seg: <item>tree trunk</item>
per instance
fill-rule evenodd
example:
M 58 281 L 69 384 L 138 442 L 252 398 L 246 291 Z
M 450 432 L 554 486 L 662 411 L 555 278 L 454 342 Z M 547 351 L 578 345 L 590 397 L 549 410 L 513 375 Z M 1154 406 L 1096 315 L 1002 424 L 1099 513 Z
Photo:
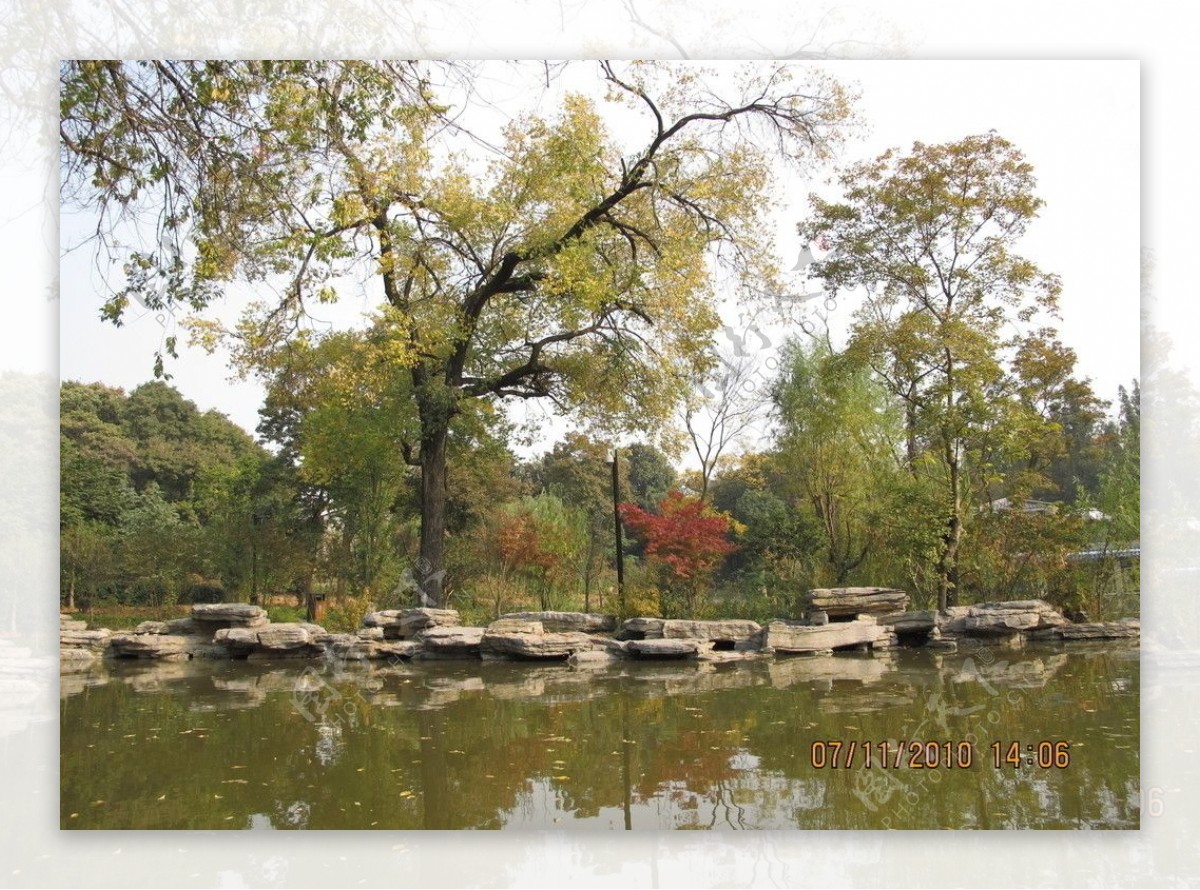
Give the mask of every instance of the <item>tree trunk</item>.
M 916 407 L 911 398 L 906 400 L 905 409 L 906 462 L 909 473 L 915 476 L 918 451 L 916 429 Z
M 962 533 L 962 522 L 961 485 L 959 460 L 951 443 L 946 446 L 949 475 L 950 508 L 947 520 L 947 529 L 943 537 L 943 545 L 938 564 L 938 609 L 942 610 L 957 604 L 958 570 L 958 555 Z
M 448 418 L 431 417 L 422 421 L 421 470 L 421 528 L 419 557 L 415 572 L 421 606 L 445 607 L 444 573 L 444 563 L 446 526 Z

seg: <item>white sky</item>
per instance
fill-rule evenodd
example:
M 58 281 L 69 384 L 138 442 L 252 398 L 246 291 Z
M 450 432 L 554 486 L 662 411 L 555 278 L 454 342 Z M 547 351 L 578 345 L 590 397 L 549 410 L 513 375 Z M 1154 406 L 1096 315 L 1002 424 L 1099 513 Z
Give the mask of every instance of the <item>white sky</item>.
M 882 61 L 825 63 L 838 78 L 862 90 L 858 107 L 867 129 L 846 145 L 839 164 L 873 157 L 890 146 L 906 148 L 914 141 L 938 143 L 993 129 L 1019 147 L 1033 165 L 1045 206 L 1020 247 L 1025 255 L 1063 279 L 1061 332 L 1065 342 L 1079 353 L 1079 373 L 1092 379 L 1097 393 L 1108 400 L 1139 374 L 1139 67 L 1137 62 L 1043 61 Z M 132 314 L 120 330 L 98 320 L 103 297 L 89 248 L 66 257 L 61 266 L 61 378 L 100 381 L 129 389 L 149 379 L 153 353 L 160 345 L 164 330 L 155 316 Z M 232 382 L 223 358 L 184 348 L 179 361 L 171 362 L 172 383 L 203 409 L 216 408 L 253 432 L 262 391 L 252 382 Z M 801 247 L 794 225 L 804 216 L 808 192 L 829 190 L 824 181 L 834 171 L 827 169 L 809 181 L 796 176 L 780 182 L 781 211 L 777 214 L 775 235 L 783 268 L 790 270 Z M 524 97 L 500 81 L 494 87 L 503 111 L 514 110 Z M 835 332 L 843 328 L 855 301 L 847 298 L 829 318 Z M 341 314 L 349 318 L 369 307 L 377 296 L 347 300 Z M 82 220 L 63 219 L 62 243 L 69 246 Z M 552 422 L 535 450 L 549 447 L 565 425 Z

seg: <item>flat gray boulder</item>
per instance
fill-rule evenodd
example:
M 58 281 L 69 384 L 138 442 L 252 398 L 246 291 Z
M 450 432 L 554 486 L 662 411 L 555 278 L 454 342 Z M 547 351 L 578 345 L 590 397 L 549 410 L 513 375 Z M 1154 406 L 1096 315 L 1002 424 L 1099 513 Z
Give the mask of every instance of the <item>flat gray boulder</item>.
M 892 628 L 898 633 L 929 633 L 938 625 L 938 614 L 936 610 L 920 610 L 878 617 L 878 623 Z
M 109 629 L 100 628 L 93 630 L 60 629 L 60 648 L 64 650 L 73 649 L 84 650 L 97 654 L 101 654 L 110 646 L 112 633 Z M 86 625 L 85 622 L 77 622 Z
M 626 651 L 636 658 L 652 659 L 691 658 L 696 657 L 700 650 L 711 648 L 707 642 L 693 639 L 646 639 L 628 641 L 626 645 Z
M 258 644 L 263 649 L 271 651 L 288 651 L 302 648 L 310 644 L 312 638 L 306 628 L 297 623 L 273 623 L 257 629 Z
M 494 631 L 489 627 L 482 636 L 481 652 L 524 659 L 558 659 L 565 658 L 577 652 L 591 649 L 594 645 L 588 634 L 578 632 L 542 633 Z
M 396 610 L 385 610 L 369 613 L 363 618 L 363 627 L 368 628 L 381 628 L 385 639 L 413 639 L 421 632 L 431 627 L 451 627 L 460 625 L 460 617 L 458 611 L 453 609 L 438 609 L 422 607 Z
M 176 660 L 189 659 L 194 652 L 212 644 L 211 640 L 199 635 L 143 634 L 121 632 L 111 635 L 111 647 L 113 654 L 119 657 Z
M 489 634 L 545 634 L 545 627 L 540 621 L 512 618 L 501 618 L 488 625 L 485 636 Z
M 1030 639 L 1041 640 L 1061 640 L 1070 641 L 1140 639 L 1140 619 L 1127 619 L 1111 622 L 1071 623 L 1035 631 L 1030 634 Z
M 904 590 L 878 587 L 843 587 L 839 588 L 819 588 L 809 590 L 803 599 L 806 612 L 823 611 L 831 618 L 853 616 L 861 614 L 882 615 L 907 611 L 909 596 Z
M 824 625 L 810 625 L 805 623 L 779 620 L 768 623 L 763 639 L 763 648 L 784 652 L 809 653 L 856 646 L 885 647 L 894 644 L 894 632 L 891 628 L 880 625 L 874 617 L 866 616 L 848 622 L 834 622 Z
M 565 632 L 602 633 L 615 631 L 617 627 L 617 616 L 577 612 L 539 611 L 529 612 L 506 613 L 500 618 L 540 622 L 546 632 L 556 633 Z
M 970 606 L 963 624 L 963 632 L 969 635 L 986 636 L 1005 636 L 1042 629 L 1061 627 L 1070 623 L 1066 618 L 1049 604 L 1041 600 L 993 602 Z
M 711 641 L 736 642 L 748 641 L 760 633 L 761 627 L 758 623 L 748 620 L 721 620 L 707 621 L 670 619 L 662 622 L 662 637 L 666 639 L 698 639 Z
M 662 639 L 664 635 L 663 629 L 665 621 L 661 618 L 641 617 L 626 619 L 621 626 L 621 635 L 628 639 Z
M 235 649 L 250 650 L 258 646 L 258 633 L 256 629 L 244 627 L 233 627 L 231 628 L 222 628 L 216 631 L 213 638 L 214 644 Z
M 418 635 L 417 640 L 422 645 L 422 654 L 434 657 L 479 657 L 485 628 L 479 627 L 439 627 L 427 628 Z
M 269 620 L 265 611 L 260 606 L 236 603 L 218 603 L 216 604 L 196 604 L 192 606 L 192 620 L 208 625 L 255 627 L 267 624 Z

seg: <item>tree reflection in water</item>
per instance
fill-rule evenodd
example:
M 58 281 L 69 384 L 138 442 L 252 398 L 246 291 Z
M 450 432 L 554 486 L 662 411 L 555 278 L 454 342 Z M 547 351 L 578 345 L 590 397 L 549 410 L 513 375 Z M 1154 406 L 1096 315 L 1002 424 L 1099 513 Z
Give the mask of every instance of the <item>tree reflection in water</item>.
M 505 828 L 510 827 L 701 828 L 1129 828 L 1138 826 L 1138 648 L 1091 645 L 1069 649 L 977 650 L 950 656 L 908 651 L 881 657 L 851 655 L 726 665 L 627 663 L 615 668 L 576 670 L 563 665 L 457 662 L 320 668 L 240 663 L 122 664 L 62 677 L 62 826 L 74 828 Z M 967 770 L 812 769 L 809 754 L 812 740 L 955 739 L 976 738 L 975 765 Z M 993 768 L 990 741 L 1036 743 L 1042 739 L 1072 741 L 1072 764 L 1064 770 Z

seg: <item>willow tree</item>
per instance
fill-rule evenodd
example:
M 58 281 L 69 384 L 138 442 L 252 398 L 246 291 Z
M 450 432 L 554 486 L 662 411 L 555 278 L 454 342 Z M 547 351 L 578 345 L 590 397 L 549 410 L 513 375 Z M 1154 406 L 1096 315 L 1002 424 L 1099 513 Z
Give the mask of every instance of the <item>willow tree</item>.
M 850 167 L 839 178 L 845 194 L 839 202 L 812 197 L 813 215 L 799 229 L 810 240 L 825 239 L 834 250 L 814 268 L 828 289 L 863 286 L 869 292 L 852 329 L 851 350 L 867 360 L 905 410 L 909 471 L 927 476 L 940 489 L 942 538 L 936 559 L 939 609 L 954 603 L 958 581 L 958 557 L 969 508 L 968 463 L 974 438 L 1005 406 L 991 399 L 1025 337 L 1021 325 L 1056 314 L 1060 282 L 1014 251 L 1043 202 L 1036 195 L 1033 168 L 1017 148 L 993 132 L 941 145 L 915 144 L 908 155 L 890 150 L 876 159 Z
M 217 323 L 206 311 L 233 281 L 250 281 L 265 297 L 227 332 L 242 360 L 259 369 L 277 369 L 290 339 L 305 335 L 308 306 L 337 300 L 350 274 L 373 281 L 391 331 L 389 361 L 409 382 L 414 433 L 399 448 L 422 472 L 420 563 L 428 599 L 442 602 L 446 514 L 447 442 L 451 421 L 474 400 L 541 400 L 586 422 L 617 429 L 652 427 L 669 416 L 688 380 L 696 378 L 715 325 L 714 268 L 761 287 L 775 273 L 764 224 L 771 155 L 802 163 L 825 156 L 848 114 L 848 96 L 834 81 L 777 65 L 708 72 L 692 66 L 598 63 L 602 100 L 567 92 L 555 114 L 515 116 L 495 140 L 466 132 L 478 72 L 458 66 L 345 62 L 75 63 L 62 66 L 62 133 L 65 195 L 89 201 L 102 212 L 154 216 L 158 240 L 123 257 L 124 281 L 104 307 L 104 316 L 119 324 L 130 302 L 198 314 L 192 330 L 214 335 Z M 602 105 L 622 105 L 620 134 L 608 132 Z M 514 68 L 481 69 L 493 83 Z

